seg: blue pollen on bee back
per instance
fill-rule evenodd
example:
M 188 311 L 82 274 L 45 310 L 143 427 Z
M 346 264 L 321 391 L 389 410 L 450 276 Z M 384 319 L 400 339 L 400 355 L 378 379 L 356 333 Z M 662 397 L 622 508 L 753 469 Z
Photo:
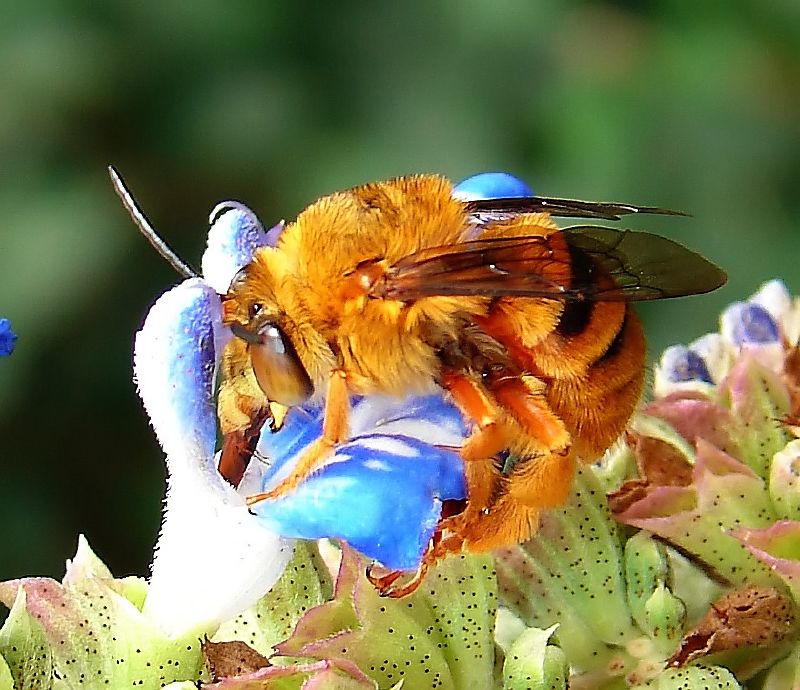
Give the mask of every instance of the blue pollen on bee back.
M 661 362 L 668 379 L 673 382 L 701 381 L 707 383 L 712 383 L 712 379 L 705 361 L 698 353 L 682 345 L 678 345 L 667 348 L 663 353 Z
M 466 201 L 481 199 L 520 197 L 534 197 L 534 191 L 522 180 L 506 172 L 486 172 L 474 175 L 460 182 L 454 187 L 453 194 L 456 198 Z
M 723 315 L 723 321 L 730 338 L 735 345 L 777 343 L 780 339 L 780 332 L 777 324 L 767 309 L 757 304 L 750 302 L 742 302 L 730 306 Z
M 0 356 L 8 356 L 13 352 L 17 338 L 17 334 L 12 330 L 9 319 L 4 318 L 0 318 Z

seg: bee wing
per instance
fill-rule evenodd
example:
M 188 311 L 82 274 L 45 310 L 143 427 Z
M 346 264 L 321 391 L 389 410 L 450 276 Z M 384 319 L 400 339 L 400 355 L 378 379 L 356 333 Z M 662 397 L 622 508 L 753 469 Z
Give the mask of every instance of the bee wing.
M 520 197 L 481 199 L 466 202 L 467 211 L 477 219 L 479 223 L 511 217 L 524 213 L 546 212 L 553 216 L 563 217 L 592 218 L 608 220 L 620 220 L 623 215 L 639 214 L 675 215 L 686 216 L 683 212 L 657 207 L 605 202 L 595 202 L 535 196 L 533 197 Z
M 432 296 L 542 297 L 565 300 L 624 301 L 652 300 L 709 292 L 725 283 L 726 274 L 709 261 L 672 240 L 649 233 L 592 226 L 575 226 L 554 233 L 546 237 L 534 236 L 477 239 L 453 245 L 423 250 L 403 259 L 389 269 L 383 280 L 376 285 L 375 296 L 406 301 Z

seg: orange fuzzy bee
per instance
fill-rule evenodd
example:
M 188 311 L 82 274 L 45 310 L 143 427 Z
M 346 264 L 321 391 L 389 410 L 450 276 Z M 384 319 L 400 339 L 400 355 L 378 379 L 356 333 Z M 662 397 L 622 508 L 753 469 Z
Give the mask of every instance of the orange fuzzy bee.
M 405 586 L 395 586 L 399 573 L 370 578 L 385 595 L 401 596 L 414 590 L 431 564 L 448 553 L 479 552 L 524 541 L 536 531 L 540 511 L 565 502 L 577 460 L 594 460 L 621 434 L 641 395 L 646 349 L 640 323 L 629 302 L 704 293 L 725 283 L 725 274 L 704 258 L 669 240 L 655 235 L 588 225 L 558 229 L 551 216 L 614 219 L 629 213 L 676 214 L 665 209 L 531 197 L 465 201 L 454 198 L 452 184 L 441 176 L 419 175 L 365 185 L 319 199 L 285 227 L 275 247 L 263 247 L 236 277 L 223 301 L 225 320 L 236 336 L 224 353 L 219 417 L 225 438 L 222 466 L 234 467 L 249 459 L 262 424 L 281 410 L 314 399 L 325 400 L 323 435 L 304 452 L 291 474 L 270 491 L 250 497 L 250 504 L 285 496 L 325 463 L 337 445 L 348 438 L 349 395 L 383 393 L 399 396 L 444 389 L 474 427 L 461 449 L 469 493 L 464 511 L 442 520 L 416 575 Z

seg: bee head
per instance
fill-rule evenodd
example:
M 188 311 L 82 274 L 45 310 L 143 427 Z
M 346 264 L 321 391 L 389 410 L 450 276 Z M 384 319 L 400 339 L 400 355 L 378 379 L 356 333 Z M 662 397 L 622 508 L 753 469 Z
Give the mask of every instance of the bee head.
M 247 343 L 252 368 L 257 381 L 268 400 L 290 407 L 302 404 L 313 394 L 313 385 L 292 341 L 287 335 L 282 323 L 284 318 L 279 309 L 270 286 L 271 282 L 260 275 L 259 264 L 254 262 L 239 271 L 232 281 L 229 291 L 223 299 L 224 323 L 230 327 L 233 334 Z

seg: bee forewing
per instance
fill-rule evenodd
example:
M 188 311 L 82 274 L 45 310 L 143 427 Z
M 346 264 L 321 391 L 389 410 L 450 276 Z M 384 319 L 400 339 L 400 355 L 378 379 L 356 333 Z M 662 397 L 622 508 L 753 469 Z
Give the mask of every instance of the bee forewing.
M 429 296 L 490 296 L 544 297 L 563 300 L 636 301 L 659 299 L 709 292 L 725 283 L 726 274 L 703 257 L 673 241 L 654 234 L 592 226 L 577 226 L 548 235 L 478 239 L 455 245 L 424 250 L 407 257 L 391 268 L 377 289 L 376 296 L 407 301 Z

